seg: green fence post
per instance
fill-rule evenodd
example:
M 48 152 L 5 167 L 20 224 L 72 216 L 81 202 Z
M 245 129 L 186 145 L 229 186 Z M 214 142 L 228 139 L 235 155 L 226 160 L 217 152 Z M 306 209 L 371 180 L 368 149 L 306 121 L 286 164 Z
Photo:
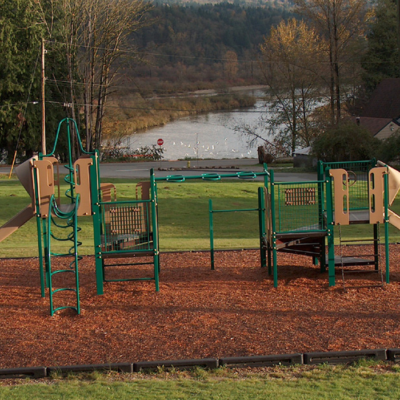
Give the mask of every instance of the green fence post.
M 329 286 L 335 286 L 335 260 L 334 237 L 333 209 L 332 194 L 332 179 L 327 172 L 325 175 L 326 183 L 326 202 L 327 204 L 326 209 L 327 217 L 328 253 L 328 260 Z
M 156 193 L 157 191 L 155 179 L 154 175 L 154 171 L 152 168 L 150 171 L 150 178 L 151 200 L 151 215 L 152 219 L 153 241 L 153 250 L 154 272 L 155 288 L 157 293 L 159 290 L 159 250 L 158 243 L 157 210 L 157 197 Z
M 387 172 L 384 176 L 384 196 L 385 218 L 385 247 L 386 269 L 386 282 L 388 285 L 390 280 L 389 253 L 389 217 L 388 213 L 389 201 L 388 197 L 389 195 L 389 191 L 388 174 Z
M 259 187 L 258 190 L 258 201 L 259 221 L 259 225 L 260 247 L 260 254 L 261 266 L 262 268 L 266 267 L 266 251 L 264 243 L 264 239 L 266 234 L 265 221 L 265 203 L 263 187 Z
M 278 285 L 278 281 L 277 260 L 277 256 L 276 233 L 276 224 L 275 195 L 274 172 L 272 169 L 270 172 L 271 201 L 271 207 L 272 213 L 271 211 L 272 227 L 272 237 L 273 271 L 273 279 L 275 289 Z
M 212 199 L 209 199 L 209 219 L 210 239 L 210 250 L 211 266 L 211 270 L 214 270 L 215 268 L 214 253 L 214 237 L 213 218 Z
M 92 214 L 94 234 L 95 265 L 97 294 L 101 296 L 104 292 L 104 274 L 103 267 L 101 235 L 102 234 L 101 229 L 102 208 L 100 206 L 100 197 L 99 192 L 100 188 L 99 177 L 99 170 L 98 161 L 99 159 L 97 149 L 93 157 L 92 155 L 93 164 L 90 168 L 90 186 L 92 206 Z

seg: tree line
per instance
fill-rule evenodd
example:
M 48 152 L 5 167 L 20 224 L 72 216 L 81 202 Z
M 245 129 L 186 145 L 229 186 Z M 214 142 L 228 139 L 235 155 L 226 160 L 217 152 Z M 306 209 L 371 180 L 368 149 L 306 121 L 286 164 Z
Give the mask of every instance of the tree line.
M 345 138 L 343 131 L 355 131 L 348 128 L 349 117 L 357 114 L 359 105 L 365 101 L 379 82 L 386 77 L 399 77 L 400 63 L 398 49 L 396 3 L 392 0 L 379 0 L 374 8 L 368 0 L 294 0 L 294 10 L 297 18 L 281 22 L 273 28 L 262 44 L 260 66 L 265 83 L 269 85 L 272 100 L 271 106 L 276 113 L 263 123 L 275 134 L 274 144 L 263 136 L 271 151 L 283 151 L 292 154 L 297 147 L 309 146 L 318 141 L 319 156 L 323 156 L 322 148 L 338 148 L 337 137 Z M 364 141 L 370 142 L 364 147 L 373 152 L 372 135 L 365 131 L 362 135 Z M 343 124 L 347 125 L 345 129 L 339 127 Z M 339 152 L 343 158 L 346 152 Z M 253 132 L 253 137 L 257 136 L 257 132 Z M 237 130 L 244 130 L 239 126 Z
M 110 96 L 121 96 L 128 91 L 142 98 L 211 87 L 223 89 L 235 84 L 263 83 L 268 85 L 275 117 L 260 122 L 278 135 L 274 146 L 290 152 L 297 146 L 308 145 L 328 127 L 338 125 L 357 103 L 356 99 L 364 97 L 385 77 L 399 77 L 399 67 L 396 28 L 396 3 L 392 0 L 379 0 L 374 8 L 365 0 L 295 0 L 292 9 L 275 7 L 270 4 L 254 7 L 227 3 L 199 5 L 153 4 L 139 0 L 1 0 L 0 29 L 0 147 L 12 154 L 18 143 L 19 154 L 29 156 L 40 147 L 40 43 L 44 38 L 46 49 L 46 125 L 50 149 L 58 121 L 66 116 L 77 119 L 87 150 L 101 145 L 104 128 L 104 121 Z M 246 133 L 252 132 L 248 127 L 244 127 Z
M 40 148 L 41 113 L 40 108 L 40 62 L 39 55 L 41 39 L 45 39 L 46 55 L 46 126 L 48 148 L 51 148 L 58 121 L 67 115 L 76 119 L 87 148 L 98 148 L 102 141 L 103 128 L 109 95 L 124 91 L 138 92 L 140 96 L 196 89 L 242 82 L 245 75 L 252 83 L 256 68 L 254 54 L 270 27 L 290 15 L 286 10 L 270 6 L 250 7 L 229 4 L 180 6 L 176 5 L 159 5 L 137 0 L 1 0 L 0 27 L 0 48 L 2 56 L 0 63 L 0 148 L 6 149 L 11 156 L 17 146 L 19 155 L 25 154 L 27 158 Z M 244 57 L 250 64 L 242 62 Z

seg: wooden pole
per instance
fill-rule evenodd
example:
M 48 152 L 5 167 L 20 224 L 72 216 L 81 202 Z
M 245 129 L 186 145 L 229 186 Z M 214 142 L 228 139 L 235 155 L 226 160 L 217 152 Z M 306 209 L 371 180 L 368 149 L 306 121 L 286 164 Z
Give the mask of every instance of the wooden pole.
M 46 153 L 46 142 L 45 121 L 45 41 L 42 37 L 41 52 L 41 81 L 42 103 L 42 132 L 41 136 L 42 140 L 42 154 L 45 155 Z

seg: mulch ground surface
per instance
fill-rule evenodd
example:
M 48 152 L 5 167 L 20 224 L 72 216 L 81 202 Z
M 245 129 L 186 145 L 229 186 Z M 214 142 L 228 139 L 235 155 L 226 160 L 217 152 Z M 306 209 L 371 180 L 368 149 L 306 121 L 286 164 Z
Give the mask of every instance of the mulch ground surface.
M 380 274 L 362 274 L 346 277 L 346 286 L 368 285 L 369 287 L 343 290 L 341 270 L 337 270 L 337 286 L 328 288 L 328 274 L 320 272 L 319 267 L 313 266 L 309 258 L 279 254 L 279 287 L 275 288 L 266 268 L 260 268 L 259 251 L 221 252 L 216 254 L 216 269 L 211 272 L 208 252 L 161 254 L 162 267 L 159 293 L 155 292 L 154 282 L 144 281 L 105 283 L 105 295 L 97 296 L 96 291 L 94 257 L 84 257 L 79 266 L 80 273 L 81 315 L 67 309 L 50 316 L 48 292 L 45 299 L 40 296 L 38 259 L 0 259 L 0 368 L 35 366 L 52 366 L 216 357 L 284 354 L 300 352 L 390 348 L 400 348 L 400 253 L 397 245 L 390 247 L 391 283 L 383 287 L 371 287 L 380 284 Z M 111 268 L 107 269 L 107 278 L 149 276 L 150 266 Z M 67 305 L 71 292 L 59 292 L 54 296 L 56 306 Z M 64 260 L 55 260 L 54 265 L 59 268 Z M 360 251 L 372 251 L 366 247 L 360 247 Z

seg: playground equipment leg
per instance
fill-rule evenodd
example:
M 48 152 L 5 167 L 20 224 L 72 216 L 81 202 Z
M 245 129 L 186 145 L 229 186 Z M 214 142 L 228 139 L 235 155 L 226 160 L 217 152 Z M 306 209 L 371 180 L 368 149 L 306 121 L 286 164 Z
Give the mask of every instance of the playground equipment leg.
M 158 238 L 157 203 L 157 188 L 154 175 L 154 172 L 151 168 L 150 175 L 150 181 L 151 203 L 152 229 L 153 233 L 153 247 L 154 255 L 153 259 L 154 265 L 154 271 L 155 289 L 157 293 L 159 290 L 159 272 L 160 268 L 159 261 L 159 249 Z
M 37 217 L 37 222 L 38 242 L 38 247 L 39 267 L 40 277 L 41 293 L 41 297 L 45 297 L 45 288 L 46 280 L 44 275 L 45 271 L 43 267 L 43 251 L 42 244 L 41 223 L 40 218 Z
M 97 205 L 95 213 L 93 215 L 94 239 L 95 255 L 96 280 L 97 292 L 98 296 L 104 294 L 104 275 L 103 262 L 101 250 L 101 235 L 100 228 L 101 224 L 100 219 L 100 209 Z
M 329 281 L 329 286 L 335 286 L 335 259 L 334 240 L 333 227 L 332 227 L 328 229 L 328 261 Z
M 258 200 L 259 222 L 259 226 L 260 248 L 260 254 L 261 266 L 262 268 L 266 267 L 266 253 L 264 247 L 264 238 L 266 234 L 265 219 L 265 210 L 264 191 L 262 187 L 258 187 Z
M 273 275 L 274 287 L 277 288 L 278 286 L 278 281 L 277 256 L 276 243 L 276 239 L 274 236 L 273 241 L 273 250 L 272 248 L 273 256 Z
M 268 275 L 271 275 L 272 273 L 272 257 L 270 244 L 268 243 L 267 247 L 267 251 L 268 267 Z
M 210 250 L 211 266 L 211 270 L 213 270 L 215 269 L 214 250 L 214 237 L 213 220 L 212 203 L 212 199 L 209 199 L 209 219 L 210 239 Z
M 379 269 L 379 249 L 378 236 L 379 224 L 374 224 L 373 227 L 373 233 L 374 241 L 373 239 L 374 247 L 374 254 L 375 270 L 378 271 Z
M 321 273 L 326 272 L 326 251 L 325 240 L 323 240 L 321 244 L 320 251 L 320 269 Z

